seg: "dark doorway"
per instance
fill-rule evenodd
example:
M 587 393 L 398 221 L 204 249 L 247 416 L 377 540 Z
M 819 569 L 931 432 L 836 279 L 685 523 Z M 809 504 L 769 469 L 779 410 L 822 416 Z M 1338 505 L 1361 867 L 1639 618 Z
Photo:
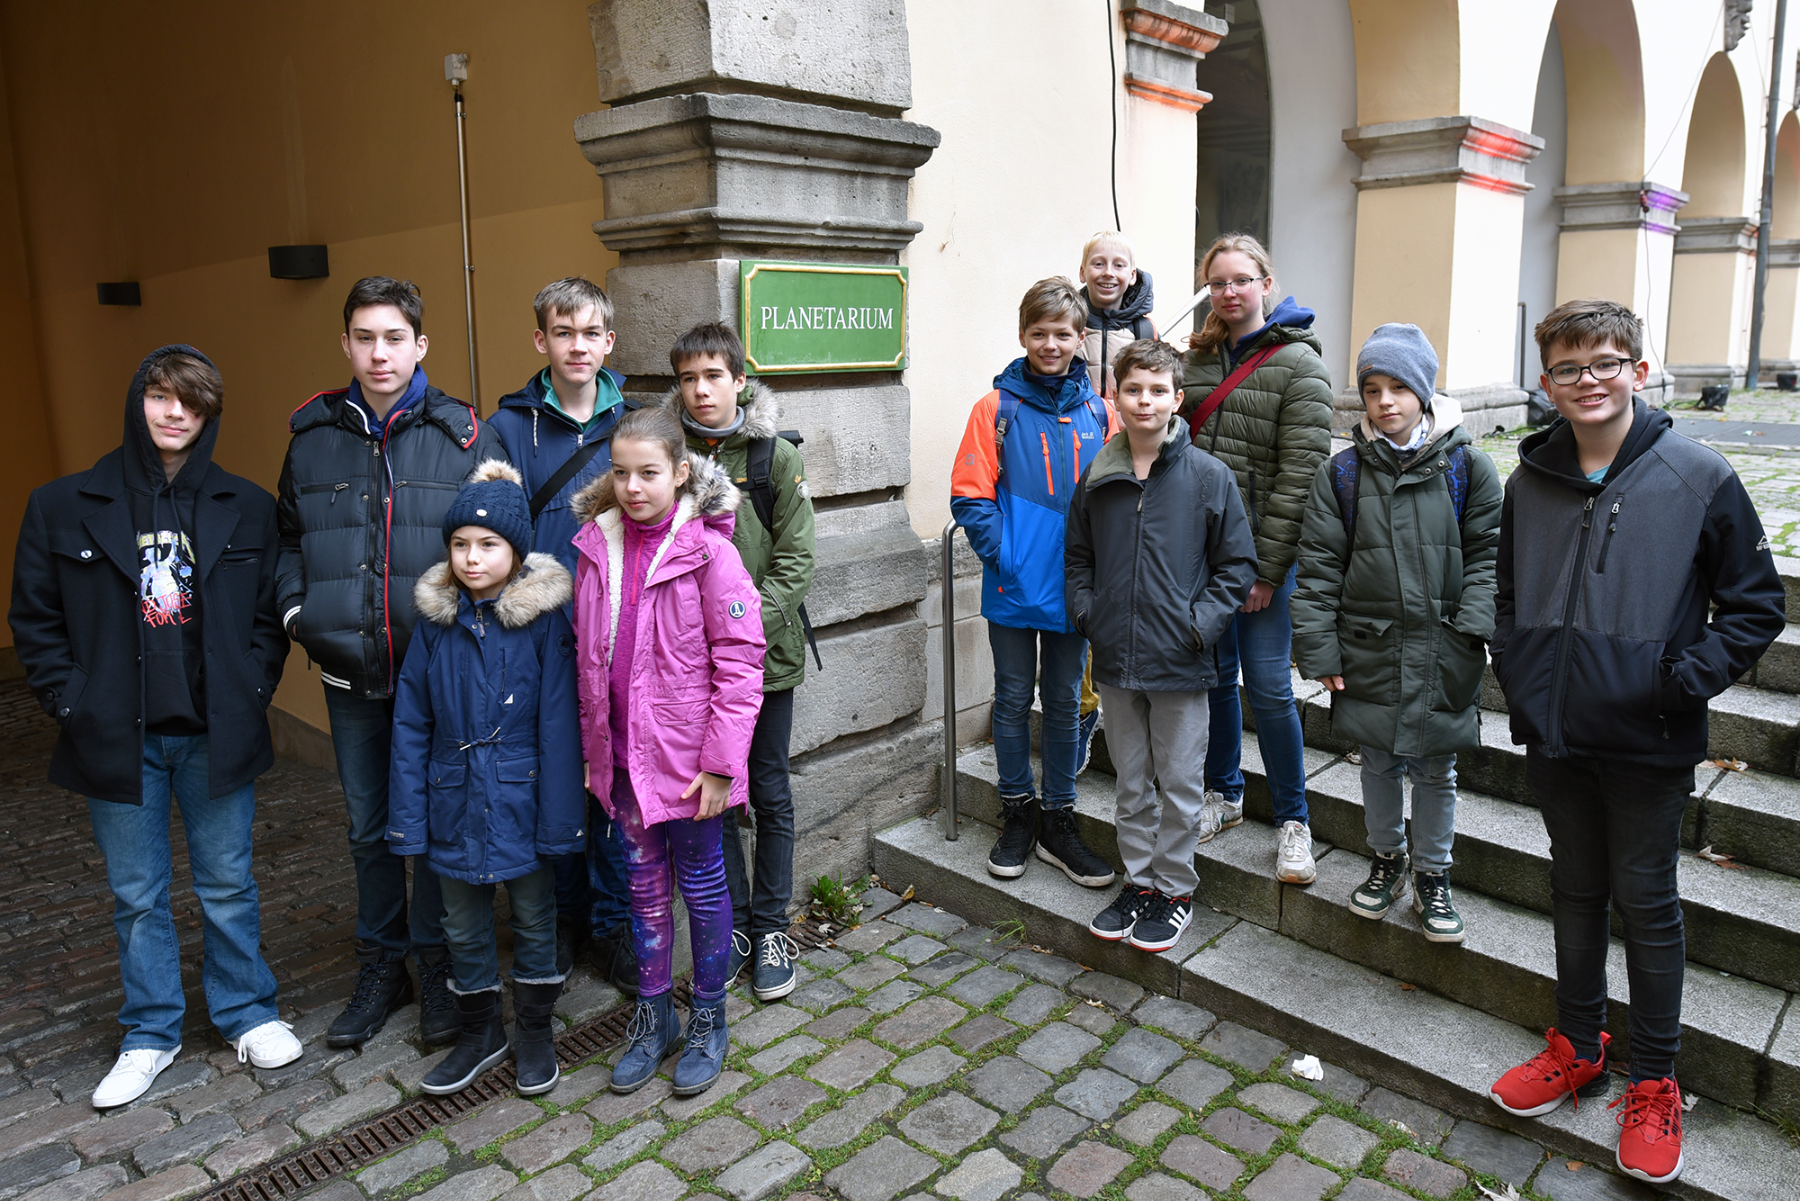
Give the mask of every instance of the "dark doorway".
M 1230 28 L 1222 42 L 1198 64 L 1198 86 L 1214 98 L 1197 114 L 1198 157 L 1196 191 L 1196 261 L 1216 237 L 1225 232 L 1248 232 L 1268 244 L 1270 217 L 1271 106 L 1268 63 L 1258 0 L 1236 0 L 1232 3 L 1208 3 L 1207 11 L 1226 20 Z

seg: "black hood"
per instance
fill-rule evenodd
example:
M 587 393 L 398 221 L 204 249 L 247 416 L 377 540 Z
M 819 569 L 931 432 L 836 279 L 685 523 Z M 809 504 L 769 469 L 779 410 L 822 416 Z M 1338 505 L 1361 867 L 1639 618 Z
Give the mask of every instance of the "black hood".
M 1102 309 L 1094 305 L 1085 286 L 1082 290 L 1083 299 L 1089 302 L 1088 329 L 1114 330 L 1129 327 L 1135 319 L 1149 315 L 1154 303 L 1153 282 L 1150 272 L 1139 269 L 1136 280 L 1123 292 L 1118 309 Z
M 1521 465 L 1584 492 L 1599 493 L 1606 483 L 1644 453 L 1667 431 L 1672 430 L 1672 420 L 1666 411 L 1649 407 L 1640 396 L 1633 396 L 1633 422 L 1607 474 L 1599 484 L 1589 480 L 1581 470 L 1572 427 L 1566 419 L 1560 417 L 1548 427 L 1527 437 L 1519 446 Z
M 158 361 L 174 354 L 185 354 L 213 366 L 212 361 L 195 348 L 185 344 L 171 344 L 156 349 L 144 358 L 132 379 L 127 395 L 123 449 L 123 470 L 127 487 L 134 492 L 154 495 L 165 490 L 173 493 L 190 495 L 196 492 L 210 465 L 218 434 L 219 420 L 217 416 L 208 420 L 190 449 L 187 460 L 173 482 L 167 479 L 160 454 L 150 436 L 144 412 L 144 396 L 148 371 Z

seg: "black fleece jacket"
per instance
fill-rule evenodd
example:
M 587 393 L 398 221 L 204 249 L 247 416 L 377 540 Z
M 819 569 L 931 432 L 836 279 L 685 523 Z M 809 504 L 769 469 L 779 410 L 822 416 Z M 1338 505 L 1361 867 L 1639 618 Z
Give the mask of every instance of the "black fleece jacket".
M 1669 416 L 1637 400 L 1631 429 L 1606 477 L 1595 484 L 1580 471 L 1572 429 L 1563 421 L 1526 439 L 1505 493 L 1497 567 L 1497 627 L 1491 646 L 1495 669 L 1507 699 L 1513 740 L 1545 754 L 1617 758 L 1668 766 L 1694 765 L 1707 755 L 1707 704 L 1751 667 L 1785 626 L 1785 595 L 1754 505 L 1729 464 L 1716 452 L 1674 432 Z

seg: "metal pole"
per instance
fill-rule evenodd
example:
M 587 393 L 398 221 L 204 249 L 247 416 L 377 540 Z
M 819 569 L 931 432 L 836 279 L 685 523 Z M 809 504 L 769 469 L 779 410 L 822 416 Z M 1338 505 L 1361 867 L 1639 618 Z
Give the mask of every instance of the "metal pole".
M 458 87 L 454 93 L 456 123 L 465 299 L 471 397 L 471 404 L 479 413 L 480 404 L 472 288 L 473 268 L 470 251 L 470 223 L 466 168 L 465 135 L 466 114 L 463 95 Z
M 1169 332 L 1174 328 L 1200 305 L 1202 301 L 1210 299 L 1210 291 L 1203 289 L 1193 297 L 1191 301 L 1165 323 L 1161 331 L 1166 339 Z
M 956 729 L 955 626 L 955 604 L 953 562 L 954 534 L 959 525 L 953 517 L 944 528 L 942 536 L 942 664 L 944 699 L 944 749 L 942 795 L 946 840 L 955 841 L 959 838 L 956 774 L 957 742 Z
M 1759 386 L 1761 367 L 1761 344 L 1766 309 L 1765 294 L 1767 282 L 1772 215 L 1772 206 L 1779 113 L 1779 81 L 1787 0 L 1777 0 L 1771 57 L 1771 73 L 1769 82 L 1762 191 L 1757 234 L 1753 312 L 1745 387 L 1753 391 Z

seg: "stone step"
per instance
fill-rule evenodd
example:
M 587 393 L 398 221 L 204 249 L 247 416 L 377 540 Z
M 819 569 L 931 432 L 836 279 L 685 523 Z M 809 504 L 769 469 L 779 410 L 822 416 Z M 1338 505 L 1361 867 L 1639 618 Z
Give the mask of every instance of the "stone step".
M 1689 962 L 1788 991 L 1800 990 L 1800 879 L 1764 869 L 1726 867 L 1683 853 L 1678 866 Z M 1535 811 L 1489 796 L 1459 790 L 1453 878 L 1458 887 L 1543 913 L 1550 911 L 1548 838 Z M 1272 928 L 1280 928 L 1281 896 L 1273 877 L 1275 831 L 1266 789 L 1246 789 L 1246 825 L 1200 846 L 1197 858 L 1207 903 Z M 1345 762 L 1332 763 L 1308 748 L 1308 801 L 1315 840 L 1360 849 L 1366 847 L 1359 769 Z M 958 762 L 958 805 L 963 817 L 997 827 L 1000 813 L 997 766 L 991 745 L 965 752 Z M 1087 844 L 1117 866 L 1112 777 L 1090 771 L 1077 780 L 1077 815 Z M 1246 777 L 1261 774 L 1260 753 L 1247 733 L 1243 758 Z
M 1377 1082 L 1490 1125 L 1505 1125 L 1571 1156 L 1610 1165 L 1618 1130 L 1602 1099 L 1539 1121 L 1514 1119 L 1495 1108 L 1485 1094 L 1495 1075 L 1542 1049 L 1541 1035 L 1499 1017 L 1412 984 L 1405 976 L 1351 961 L 1235 915 L 1201 906 L 1177 947 L 1155 956 L 1096 939 L 1085 930 L 1088 919 L 1111 899 L 1112 890 L 1083 889 L 1036 862 L 1019 880 L 996 880 L 984 870 L 989 839 L 974 819 L 966 819 L 958 842 L 946 842 L 936 821 L 925 817 L 878 833 L 873 842 L 874 863 L 885 882 L 913 885 L 919 896 L 990 927 L 1018 920 L 1027 943 L 1281 1034 L 1298 1053 L 1315 1053 Z M 1688 1169 L 1673 1190 L 1690 1198 L 1800 1198 L 1800 1185 L 1791 1179 L 1791 1149 L 1775 1127 L 1707 1099 L 1687 1116 Z M 1407 913 L 1376 924 L 1344 914 L 1364 943 L 1418 942 L 1417 963 L 1449 962 L 1457 989 L 1478 997 L 1484 981 L 1526 979 L 1539 1007 L 1548 1005 L 1542 962 L 1505 952 L 1507 944 L 1528 940 L 1516 923 L 1545 919 L 1492 902 L 1476 906 L 1486 932 L 1461 949 L 1425 945 Z M 1728 1017 L 1710 1017 L 1690 1034 L 1684 1062 L 1706 1051 L 1726 1057 L 1736 1075 L 1696 1068 L 1709 1084 L 1741 1092 L 1754 1036 L 1732 1032 Z M 1278 922 L 1285 890 L 1298 928 L 1331 921 L 1325 891 L 1356 872 L 1353 855 L 1320 845 L 1322 878 L 1308 890 L 1274 885 Z M 1273 861 L 1273 831 L 1248 822 L 1208 846 L 1241 838 Z M 1689 1003 L 1714 1007 L 1734 999 L 1691 977 Z M 1771 1103 L 1791 1089 L 1791 1073 L 1769 1073 Z M 1526 1016 L 1539 1030 L 1544 1024 L 1533 1011 Z M 1410 957 L 1389 952 L 1403 969 Z M 1343 871 L 1324 873 L 1335 858 Z
M 1800 693 L 1800 625 L 1789 623 L 1742 682 L 1763 689 L 1788 693 Z

